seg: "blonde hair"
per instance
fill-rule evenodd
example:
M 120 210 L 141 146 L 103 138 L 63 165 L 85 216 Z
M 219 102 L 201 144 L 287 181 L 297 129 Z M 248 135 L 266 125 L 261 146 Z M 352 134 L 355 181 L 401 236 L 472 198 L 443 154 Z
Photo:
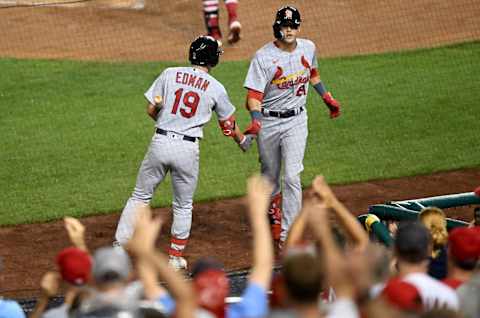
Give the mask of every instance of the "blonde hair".
M 436 207 L 428 207 L 421 210 L 419 217 L 420 221 L 426 226 L 430 233 L 432 238 L 433 248 L 432 256 L 436 257 L 439 251 L 438 250 L 447 244 L 448 240 L 447 223 L 445 213 L 440 209 Z

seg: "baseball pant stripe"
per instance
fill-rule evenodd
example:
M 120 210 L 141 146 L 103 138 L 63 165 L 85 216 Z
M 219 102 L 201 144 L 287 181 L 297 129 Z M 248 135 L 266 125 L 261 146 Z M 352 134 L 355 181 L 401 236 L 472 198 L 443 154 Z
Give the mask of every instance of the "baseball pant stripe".
M 188 241 L 187 239 L 180 239 L 173 237 L 171 239 L 171 243 L 173 244 L 182 245 L 186 245 Z
M 170 248 L 168 250 L 168 254 L 172 256 L 181 257 L 183 256 L 183 250 L 177 250 Z

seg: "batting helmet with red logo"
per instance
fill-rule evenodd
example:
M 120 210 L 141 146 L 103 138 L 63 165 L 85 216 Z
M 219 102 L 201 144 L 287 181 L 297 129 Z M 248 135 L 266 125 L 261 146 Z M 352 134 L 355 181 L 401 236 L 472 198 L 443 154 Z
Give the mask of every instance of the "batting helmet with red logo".
M 294 29 L 296 29 L 300 26 L 301 20 L 300 11 L 299 13 L 298 9 L 292 6 L 284 6 L 277 11 L 275 20 L 273 26 L 273 30 L 275 38 L 279 39 L 283 39 L 284 35 L 280 28 L 283 26 L 289 26 Z

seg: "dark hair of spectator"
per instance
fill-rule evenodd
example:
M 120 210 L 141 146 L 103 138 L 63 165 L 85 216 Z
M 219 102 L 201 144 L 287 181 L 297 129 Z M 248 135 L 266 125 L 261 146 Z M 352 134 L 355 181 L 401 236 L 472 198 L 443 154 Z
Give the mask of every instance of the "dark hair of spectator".
M 300 253 L 298 254 L 290 255 L 286 257 L 283 263 L 283 268 L 284 280 L 287 293 L 290 299 L 298 303 L 309 303 L 317 301 L 323 285 L 324 278 L 322 266 L 319 257 L 313 255 L 309 253 Z
M 427 228 L 422 223 L 418 222 L 401 222 L 396 234 L 394 250 L 399 259 L 411 263 L 419 263 L 427 259 L 430 255 L 431 243 L 431 237 Z
M 459 260 L 454 257 L 452 257 L 452 260 L 456 266 L 462 269 L 467 271 L 471 271 L 474 270 L 478 262 L 478 259 L 471 259 L 463 260 Z

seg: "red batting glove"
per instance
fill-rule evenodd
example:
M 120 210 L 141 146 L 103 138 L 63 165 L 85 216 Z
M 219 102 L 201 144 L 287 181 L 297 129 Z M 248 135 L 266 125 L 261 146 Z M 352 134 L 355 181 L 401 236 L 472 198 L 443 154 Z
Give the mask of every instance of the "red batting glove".
M 246 129 L 244 133 L 246 135 L 248 134 L 253 135 L 257 135 L 259 132 L 261 128 L 261 123 L 259 120 L 255 119 L 254 118 Z
M 326 92 L 322 97 L 326 105 L 329 109 L 330 113 L 330 118 L 333 119 L 340 116 L 340 104 L 338 101 L 334 99 L 330 92 Z

